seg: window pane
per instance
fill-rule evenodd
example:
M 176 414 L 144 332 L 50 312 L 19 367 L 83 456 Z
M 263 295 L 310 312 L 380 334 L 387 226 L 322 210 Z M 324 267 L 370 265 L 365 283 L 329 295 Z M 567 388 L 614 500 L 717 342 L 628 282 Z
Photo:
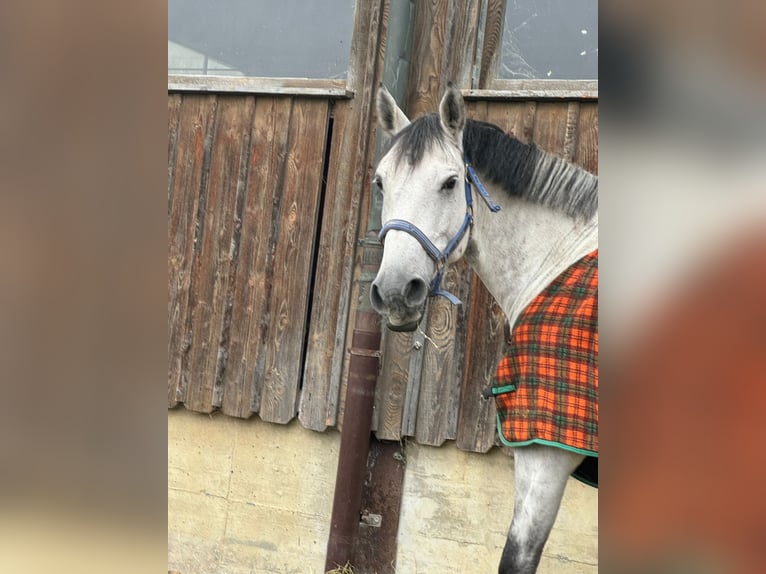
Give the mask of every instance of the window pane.
M 598 79 L 598 0 L 507 0 L 502 46 L 498 77 L 504 79 Z
M 354 0 L 168 0 L 168 74 L 179 74 L 343 79 L 347 76 L 354 12 Z

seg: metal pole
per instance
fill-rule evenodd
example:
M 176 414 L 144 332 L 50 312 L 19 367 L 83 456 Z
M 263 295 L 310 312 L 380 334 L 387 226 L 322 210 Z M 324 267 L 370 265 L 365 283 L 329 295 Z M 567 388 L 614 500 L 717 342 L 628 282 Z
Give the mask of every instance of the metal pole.
M 376 275 L 382 255 L 382 247 L 378 241 L 376 230 L 380 229 L 380 198 L 373 196 L 367 223 L 367 236 L 359 242 L 362 253 L 362 264 L 358 290 L 360 303 L 356 313 L 352 337 L 343 424 L 325 569 L 330 570 L 352 561 L 360 524 L 362 497 L 370 445 L 375 390 L 380 364 L 381 324 L 369 301 L 369 288 Z M 383 82 L 400 102 L 405 101 L 408 78 L 415 8 L 414 0 L 389 2 L 389 13 L 383 69 Z M 380 134 L 376 142 L 375 156 L 379 158 Z
M 325 571 L 345 564 L 353 558 L 354 545 L 359 527 L 362 493 L 369 449 L 375 389 L 379 368 L 379 353 L 380 333 L 379 320 L 376 314 L 358 312 L 355 324 L 359 325 L 360 321 L 378 325 L 377 332 L 354 330 L 354 339 L 358 342 L 364 341 L 369 348 L 353 347 L 350 351 L 349 371 L 343 424 L 333 506 L 331 527 L 326 560 Z

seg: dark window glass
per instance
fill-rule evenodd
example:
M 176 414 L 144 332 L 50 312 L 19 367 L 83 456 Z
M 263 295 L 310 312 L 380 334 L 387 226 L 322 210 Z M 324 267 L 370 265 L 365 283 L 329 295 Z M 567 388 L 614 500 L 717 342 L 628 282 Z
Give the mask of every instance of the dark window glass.
M 508 79 L 554 79 L 585 80 L 598 78 L 598 0 L 507 0 L 501 54 L 497 78 Z
M 354 15 L 354 0 L 168 0 L 168 74 L 179 74 L 342 79 L 347 75 Z

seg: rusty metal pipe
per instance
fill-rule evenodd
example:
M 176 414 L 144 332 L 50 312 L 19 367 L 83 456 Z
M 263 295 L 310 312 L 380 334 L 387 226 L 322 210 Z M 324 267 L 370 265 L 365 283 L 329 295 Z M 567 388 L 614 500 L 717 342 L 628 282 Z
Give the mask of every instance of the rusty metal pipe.
M 376 380 L 379 372 L 379 360 L 380 332 L 379 319 L 376 314 L 358 311 L 350 352 L 348 380 L 332 514 L 325 569 L 327 571 L 352 561 L 355 543 L 359 527 L 362 495 L 370 442 Z
M 359 279 L 359 307 L 356 311 L 352 339 L 343 423 L 325 571 L 352 562 L 361 518 L 361 507 L 370 446 L 375 387 L 379 371 L 381 332 L 380 317 L 371 307 L 369 296 L 370 286 L 377 272 L 382 254 L 382 247 L 377 239 L 377 231 L 381 226 L 381 202 L 372 200 L 368 215 L 366 237 L 360 241 L 362 258 L 361 275 Z M 415 1 L 399 2 L 383 0 L 383 11 L 388 13 L 382 79 L 399 103 L 406 101 L 415 17 Z M 382 146 L 382 136 L 378 133 L 374 155 L 379 158 Z

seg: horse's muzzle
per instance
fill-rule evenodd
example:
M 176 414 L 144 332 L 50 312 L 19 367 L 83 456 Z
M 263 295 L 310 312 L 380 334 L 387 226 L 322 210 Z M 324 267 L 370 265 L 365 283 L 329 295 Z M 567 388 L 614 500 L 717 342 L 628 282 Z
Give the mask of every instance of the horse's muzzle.
M 385 289 L 381 287 L 379 277 L 371 285 L 370 298 L 373 308 L 386 319 L 386 325 L 389 330 L 397 332 L 410 332 L 416 329 L 422 317 L 425 303 L 428 293 L 428 284 L 419 277 L 412 277 L 409 281 L 396 283 L 404 286 Z

